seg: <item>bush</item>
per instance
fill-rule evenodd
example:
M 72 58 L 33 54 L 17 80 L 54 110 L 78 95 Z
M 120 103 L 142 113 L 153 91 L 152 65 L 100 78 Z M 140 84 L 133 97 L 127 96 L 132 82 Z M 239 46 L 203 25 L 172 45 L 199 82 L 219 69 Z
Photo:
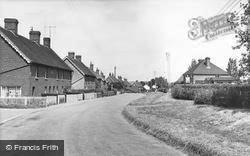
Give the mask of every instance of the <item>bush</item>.
M 208 84 L 203 85 L 199 84 L 200 85 L 194 84 L 192 85 L 176 85 L 172 88 L 171 93 L 172 97 L 178 99 L 190 100 L 194 100 L 195 105 L 196 104 L 209 104 L 217 106 L 227 107 L 242 108 L 250 108 L 250 85 L 242 85 L 220 84 L 214 84 L 206 85 Z
M 194 100 L 195 95 L 196 91 L 194 88 L 191 88 L 183 87 L 180 85 L 175 85 L 171 90 L 171 94 L 173 98 L 180 99 L 190 100 Z
M 199 91 L 198 89 L 194 99 L 194 103 L 197 104 L 211 104 L 212 102 L 213 90 L 211 89 L 199 89 Z

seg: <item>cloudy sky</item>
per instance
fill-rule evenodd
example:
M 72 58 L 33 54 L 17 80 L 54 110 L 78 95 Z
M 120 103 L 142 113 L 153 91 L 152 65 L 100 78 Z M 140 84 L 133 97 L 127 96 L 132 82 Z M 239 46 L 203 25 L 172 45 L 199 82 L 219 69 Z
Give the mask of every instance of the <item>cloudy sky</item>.
M 229 0 L 127 0 L 46 0 L 7 0 L 0 0 L 0 26 L 4 26 L 3 19 L 7 17 L 17 18 L 19 21 L 19 34 L 28 37 L 28 33 L 31 27 L 42 32 L 42 37 L 50 35 L 46 26 L 56 26 L 52 30 L 52 47 L 58 54 L 63 59 L 69 51 L 73 51 L 78 54 L 82 55 L 83 61 L 88 67 L 90 61 L 107 75 L 108 73 L 113 71 L 113 67 L 116 66 L 118 74 L 131 80 L 148 80 L 155 76 L 162 76 L 167 77 L 172 81 L 177 80 L 180 75 L 187 70 L 188 66 L 193 58 L 197 59 L 201 58 L 210 57 L 212 62 L 225 70 L 227 63 L 229 57 L 240 57 L 240 50 L 232 50 L 232 46 L 235 45 L 235 39 L 233 34 L 221 37 L 215 40 L 207 42 L 203 39 L 192 41 L 186 36 L 189 29 L 188 24 L 189 19 L 200 16 L 207 18 L 217 15 L 218 13 Z M 166 75 L 167 65 L 170 65 L 171 71 L 170 77 Z M 170 64 L 166 63 L 166 52 L 170 53 Z M 234 10 L 239 9 L 237 4 Z

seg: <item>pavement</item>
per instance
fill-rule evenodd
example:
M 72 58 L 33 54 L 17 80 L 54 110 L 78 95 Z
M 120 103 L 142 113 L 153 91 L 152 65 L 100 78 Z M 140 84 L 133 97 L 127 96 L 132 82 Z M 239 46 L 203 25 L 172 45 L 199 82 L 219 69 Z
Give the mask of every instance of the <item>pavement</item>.
M 0 125 L 0 140 L 46 140 L 64 140 L 65 156 L 131 156 L 137 155 L 146 156 L 163 156 L 175 156 L 186 155 L 173 147 L 169 146 L 153 137 L 139 131 L 125 120 L 121 113 L 125 105 L 126 105 L 131 101 L 143 96 L 140 94 L 123 94 L 115 96 L 79 102 L 74 104 L 64 104 L 46 108 L 40 110 L 35 112 L 31 112 L 19 117 L 4 123 Z

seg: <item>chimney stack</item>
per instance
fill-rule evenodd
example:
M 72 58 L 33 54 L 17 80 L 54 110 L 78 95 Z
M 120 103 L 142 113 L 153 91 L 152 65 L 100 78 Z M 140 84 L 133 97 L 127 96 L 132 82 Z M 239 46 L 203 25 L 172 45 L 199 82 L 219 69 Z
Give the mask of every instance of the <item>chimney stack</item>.
M 116 77 L 116 65 L 114 68 L 114 77 Z
M 81 55 L 76 55 L 76 61 L 77 59 L 80 63 L 81 61 Z
M 210 58 L 208 57 L 206 57 L 205 60 L 206 67 L 209 69 L 211 68 L 210 63 Z
M 94 66 L 92 62 L 90 62 L 90 70 L 94 71 Z
M 68 57 L 72 59 L 76 58 L 75 57 L 75 53 L 73 52 L 68 52 Z
M 15 34 L 19 33 L 18 32 L 18 20 L 13 18 L 5 18 L 4 20 L 5 26 L 4 27 L 5 29 L 10 31 L 14 33 Z
M 100 69 L 96 68 L 96 72 L 99 76 L 99 70 Z
M 33 31 L 33 29 L 31 29 L 29 33 L 30 39 L 30 40 L 35 42 L 39 44 L 40 44 L 40 35 L 41 35 L 40 31 Z
M 43 45 L 48 48 L 50 48 L 50 45 L 51 41 L 49 37 L 44 37 L 43 40 Z

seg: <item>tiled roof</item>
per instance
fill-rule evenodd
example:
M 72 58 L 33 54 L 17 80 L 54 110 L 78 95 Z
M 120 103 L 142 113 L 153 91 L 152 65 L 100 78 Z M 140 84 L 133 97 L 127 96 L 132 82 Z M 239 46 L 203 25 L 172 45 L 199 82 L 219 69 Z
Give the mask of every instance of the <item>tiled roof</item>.
M 7 30 L 6 30 L 0 26 L 0 36 L 1 36 L 12 46 L 14 46 L 17 52 L 26 59 L 27 63 L 34 63 L 52 67 L 68 70 L 72 71 L 71 70 L 64 62 L 53 50 L 42 45 L 36 43 L 20 35 L 16 34 L 13 33 Z
M 228 73 L 222 69 L 212 63 L 210 63 L 210 68 L 207 68 L 206 63 L 205 65 L 205 60 L 203 60 L 201 61 L 192 68 L 183 74 L 185 75 L 189 74 L 200 75 L 228 75 Z
M 109 75 L 106 80 L 107 82 L 112 83 L 119 83 L 119 80 L 115 78 L 115 77 L 111 75 L 112 76 Z
M 87 66 L 85 66 L 83 62 L 77 60 L 69 57 L 64 58 L 67 59 L 72 63 L 75 64 L 73 65 L 77 67 L 76 68 L 80 70 L 81 73 L 87 76 L 96 77 Z
M 90 69 L 89 69 L 92 74 L 95 75 L 96 78 L 98 79 L 102 79 L 102 77 L 98 74 Z

